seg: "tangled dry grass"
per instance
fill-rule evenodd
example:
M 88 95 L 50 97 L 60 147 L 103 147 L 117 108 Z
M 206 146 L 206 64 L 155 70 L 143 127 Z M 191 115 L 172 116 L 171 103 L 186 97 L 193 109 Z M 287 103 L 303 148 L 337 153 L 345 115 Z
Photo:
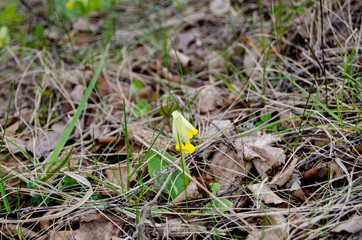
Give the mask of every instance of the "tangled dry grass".
M 42 2 L 33 0 L 19 7 L 23 11 L 30 6 L 33 10 L 27 12 L 28 26 L 19 27 L 18 31 L 29 31 L 37 25 L 43 26 L 46 45 L 24 47 L 19 41 L 1 49 L 0 75 L 1 177 L 1 238 L 17 239 L 262 239 L 357 239 L 361 237 L 362 216 L 361 171 L 362 134 L 361 107 L 362 103 L 361 62 L 361 3 L 357 1 L 242 1 L 164 1 L 148 3 L 127 1 L 93 13 L 86 20 L 82 17 L 67 19 L 61 24 L 50 25 L 57 18 L 46 14 Z M 184 156 L 190 181 L 186 191 L 174 198 L 167 189 L 167 181 L 157 181 L 183 169 L 177 163 L 183 160 L 174 147 L 170 114 L 175 109 L 182 110 L 200 132 L 193 141 L 197 152 Z M 177 161 L 151 175 L 149 169 L 151 148 L 161 156 L 169 154 Z M 75 123 L 62 147 L 59 143 L 73 118 Z M 94 82 L 95 86 L 86 99 L 87 87 Z M 212 189 L 212 183 L 218 183 L 219 189 Z M 81 109 L 79 118 L 75 119 L 77 109 Z M 60 145 L 59 156 L 53 154 Z

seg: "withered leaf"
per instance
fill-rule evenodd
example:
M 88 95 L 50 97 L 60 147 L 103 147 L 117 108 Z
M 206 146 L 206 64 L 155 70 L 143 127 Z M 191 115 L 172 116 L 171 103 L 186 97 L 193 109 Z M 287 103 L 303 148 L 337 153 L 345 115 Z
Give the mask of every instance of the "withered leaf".
M 121 229 L 123 226 L 124 222 L 118 218 L 114 217 L 110 215 L 96 214 L 98 215 L 94 215 L 82 218 L 79 223 L 79 229 L 72 231 L 73 230 L 54 232 L 48 238 L 54 240 L 52 239 L 60 240 L 65 238 L 71 238 L 77 240 L 97 240 L 101 239 L 106 240 L 111 240 L 115 238 L 113 237 L 118 237 L 121 233 Z
M 178 203 L 180 203 L 186 200 L 186 196 L 187 196 L 187 200 L 191 200 L 200 198 L 202 197 L 202 193 L 199 192 L 198 187 L 198 186 L 195 181 L 193 181 L 187 186 L 186 190 L 186 194 L 183 192 L 175 198 L 173 202 L 177 204 Z
M 162 224 L 161 229 L 163 229 L 164 233 L 165 236 L 180 237 L 188 237 L 193 234 L 200 232 L 204 232 L 208 230 L 205 227 L 201 225 L 199 220 L 198 218 L 190 219 L 186 222 L 181 219 L 177 218 L 172 218 L 174 219 L 169 219 L 166 223 Z
M 54 148 L 57 144 L 62 134 L 61 132 L 51 131 L 46 131 L 48 132 L 43 132 L 31 139 L 27 141 L 26 147 L 27 151 L 33 152 L 37 157 L 43 156 L 44 155 L 54 149 Z
M 332 228 L 332 232 L 336 232 L 338 233 L 344 231 L 349 232 L 347 233 L 352 233 L 354 234 L 359 232 L 362 231 L 362 216 L 357 215 L 359 214 L 355 214 L 348 220 L 343 222 L 338 225 L 333 229 Z
M 222 106 L 223 105 L 222 90 L 214 86 L 210 85 L 205 87 L 199 92 L 199 93 L 195 101 L 195 102 L 202 113 L 206 113 L 215 110 L 218 106 Z
M 229 149 L 220 149 L 222 150 L 215 154 L 212 161 L 210 165 L 210 172 L 214 177 L 217 183 L 221 185 L 220 191 L 224 191 L 229 189 L 234 185 L 240 184 L 242 180 L 245 176 L 245 164 L 243 160 L 240 155 Z
M 251 191 L 256 195 L 256 197 L 262 201 L 267 204 L 280 204 L 284 202 L 279 196 L 278 196 L 268 187 L 259 183 L 257 184 L 249 185 L 248 188 Z

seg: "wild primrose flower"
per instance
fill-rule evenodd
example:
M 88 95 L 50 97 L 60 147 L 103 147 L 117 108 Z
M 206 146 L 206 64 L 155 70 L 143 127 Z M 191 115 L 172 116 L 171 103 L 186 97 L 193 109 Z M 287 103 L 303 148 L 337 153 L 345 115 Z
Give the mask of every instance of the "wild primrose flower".
M 191 153 L 195 152 L 195 147 L 190 143 L 190 139 L 199 132 L 198 131 L 198 130 L 191 125 L 178 111 L 174 111 L 172 114 L 173 118 L 172 131 L 177 143 L 176 146 L 176 150 L 180 152 L 180 143 L 185 154 L 189 152 Z M 181 144 L 183 140 L 184 144 Z
M 66 3 L 66 7 L 67 9 L 72 10 L 74 7 L 74 1 L 69 1 L 67 2 Z
M 10 37 L 8 28 L 6 26 L 2 26 L 0 29 L 0 47 L 2 47 L 4 45 L 9 44 L 11 40 Z
M 70 0 L 66 2 L 66 8 L 70 10 L 74 9 L 74 4 L 77 2 L 81 3 L 86 9 L 88 6 L 89 0 Z

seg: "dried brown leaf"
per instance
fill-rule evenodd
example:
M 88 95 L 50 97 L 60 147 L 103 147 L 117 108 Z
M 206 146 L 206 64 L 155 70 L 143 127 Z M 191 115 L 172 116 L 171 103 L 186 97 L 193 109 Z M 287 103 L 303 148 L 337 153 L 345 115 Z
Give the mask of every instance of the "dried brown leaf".
M 149 144 L 154 141 L 158 134 L 157 132 L 154 132 L 147 129 L 143 128 L 136 124 L 130 124 L 128 127 L 128 136 L 131 142 L 135 140 L 141 144 L 145 142 Z M 171 142 L 161 135 L 160 135 L 155 142 L 154 145 L 162 149 L 169 149 L 172 145 L 169 143 Z
M 207 231 L 207 230 L 204 226 L 200 224 L 200 222 L 198 218 L 190 219 L 186 222 L 181 219 L 177 218 L 173 218 L 166 221 L 166 223 L 162 224 L 161 225 L 161 229 L 163 229 L 164 236 L 179 237 L 183 237 L 185 238 L 196 233 L 201 233 Z
M 308 200 L 308 199 L 305 194 L 304 190 L 301 188 L 299 188 L 295 190 L 292 195 L 294 196 L 292 197 L 294 197 L 302 202 L 307 202 Z
M 247 145 L 252 146 L 256 146 L 260 147 L 263 146 L 267 146 L 277 142 L 280 140 L 280 137 L 276 135 L 268 134 L 262 134 L 259 130 L 259 132 L 244 137 L 241 139 L 239 138 L 235 141 L 241 146 Z
M 84 217 L 80 220 L 79 225 L 79 229 L 74 231 L 70 230 L 65 231 L 61 231 L 54 233 L 49 236 L 49 240 L 52 239 L 64 239 L 65 236 L 66 239 L 71 238 L 77 240 L 97 240 L 101 239 L 108 240 L 112 240 L 114 236 L 116 237 L 121 234 L 121 229 L 125 223 L 123 221 L 110 215 L 98 214 L 87 217 Z
M 310 183 L 317 182 L 321 182 L 327 180 L 329 171 L 328 167 L 318 167 L 318 166 L 306 171 L 303 175 L 303 181 Z
M 61 132 L 49 131 L 45 132 L 43 132 L 31 139 L 27 141 L 26 146 L 27 151 L 33 152 L 37 157 L 43 156 L 44 155 L 54 149 L 54 148 L 57 144 L 62 134 Z
M 249 185 L 248 188 L 251 191 L 256 195 L 256 197 L 262 201 L 267 204 L 280 204 L 284 202 L 281 198 L 274 193 L 270 188 L 264 185 L 258 183 L 258 184 Z
M 285 121 L 281 123 L 282 125 L 283 126 L 289 129 L 295 129 L 297 125 L 298 126 L 299 126 L 301 122 L 301 118 L 296 118 L 296 119 Z M 282 120 L 290 118 L 296 117 L 296 114 L 289 110 L 290 109 L 286 110 L 280 109 L 278 108 L 279 113 L 279 118 Z
M 195 181 L 193 181 L 187 186 L 186 190 L 186 194 L 185 196 L 185 192 L 183 192 L 175 198 L 173 202 L 177 204 L 185 201 L 187 195 L 187 200 L 189 200 L 198 199 L 202 197 L 202 193 L 199 192 L 198 186 Z
M 202 113 L 206 113 L 215 110 L 218 106 L 222 106 L 223 104 L 222 90 L 214 86 L 210 85 L 203 88 L 198 95 L 195 101 L 195 103 Z
M 284 185 L 290 180 L 292 176 L 294 171 L 295 171 L 295 167 L 299 159 L 295 157 L 290 163 L 286 169 L 285 167 L 285 170 L 276 174 L 273 178 L 271 182 L 271 183 L 276 185 L 279 187 L 283 186 Z
M 84 88 L 83 86 L 78 84 L 79 85 L 76 85 L 70 94 L 71 99 L 75 102 L 79 104 L 82 99 L 84 94 Z
M 227 0 L 213 0 L 210 4 L 210 10 L 214 15 L 218 16 L 222 16 L 228 13 L 230 6 L 230 2 Z
M 175 52 L 173 49 L 169 51 L 169 55 L 175 59 L 176 60 L 180 61 L 180 63 L 182 67 L 187 67 L 190 63 L 191 65 L 191 61 L 190 57 L 185 54 L 178 51 Z
M 267 177 L 266 172 L 275 167 L 285 163 L 286 156 L 285 156 L 284 152 L 281 148 L 271 147 L 266 145 L 268 145 L 279 140 L 280 137 L 269 134 L 263 134 L 265 135 L 257 134 L 253 134 L 255 135 L 248 136 L 241 139 L 240 138 L 235 141 L 235 145 L 238 149 L 244 155 L 245 159 L 252 160 L 253 164 L 256 168 L 258 172 L 264 180 Z
M 214 177 L 216 182 L 221 185 L 220 191 L 224 191 L 230 189 L 234 185 L 240 184 L 242 180 L 245 176 L 245 164 L 243 160 L 240 155 L 229 149 L 225 150 L 227 151 L 222 151 L 222 150 L 215 154 L 211 162 L 210 167 L 210 172 Z
M 214 135 L 220 132 L 219 129 L 222 131 L 231 127 L 231 121 L 229 120 L 213 120 L 211 125 L 211 123 L 208 125 L 204 135 L 202 137 L 207 139 L 213 137 L 214 137 Z
M 332 228 L 332 232 L 336 232 L 338 233 L 344 231 L 349 232 L 347 233 L 352 233 L 354 234 L 359 232 L 362 231 L 362 216 L 360 216 L 356 214 L 355 214 L 348 220 L 343 222 L 338 225 L 333 229 Z

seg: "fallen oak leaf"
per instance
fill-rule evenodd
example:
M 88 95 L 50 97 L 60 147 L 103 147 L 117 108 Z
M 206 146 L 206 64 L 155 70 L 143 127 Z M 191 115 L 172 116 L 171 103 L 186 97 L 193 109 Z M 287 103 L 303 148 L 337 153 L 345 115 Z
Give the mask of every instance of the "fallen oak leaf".
M 359 232 L 362 231 L 362 216 L 358 216 L 357 214 L 354 214 L 350 219 L 339 224 L 333 229 L 332 228 L 332 232 L 341 233 L 339 232 L 345 231 L 349 233 L 353 233 L 354 234 Z
M 262 179 L 265 179 L 267 176 L 266 172 L 267 172 L 272 168 L 278 166 L 285 163 L 286 156 L 283 149 L 269 146 L 268 145 L 279 140 L 280 137 L 267 134 L 261 136 L 259 135 L 248 136 L 244 138 L 240 139 L 240 138 L 235 141 L 235 145 L 240 153 L 240 154 L 244 156 L 245 160 L 250 160 L 252 161 L 260 176 L 262 176 Z
M 173 200 L 173 203 L 178 204 L 185 201 L 187 195 L 187 200 L 190 201 L 188 200 L 198 199 L 202 197 L 203 195 L 199 190 L 198 186 L 195 181 L 191 181 L 191 183 L 187 186 L 186 190 L 179 195 Z M 185 192 L 186 191 L 186 194 Z
M 262 184 L 258 183 L 258 184 L 249 185 L 248 188 L 249 190 L 253 192 L 257 199 L 259 199 L 265 203 L 268 204 L 280 204 L 284 202 L 284 200 L 283 200 L 278 196 L 268 187 Z
M 295 167 L 299 159 L 295 157 L 290 163 L 286 169 L 285 167 L 285 170 L 276 174 L 271 181 L 271 183 L 276 185 L 276 186 L 280 187 L 286 184 L 291 178 L 295 169 Z
M 210 174 L 215 178 L 215 182 L 220 184 L 221 187 L 219 191 L 224 191 L 230 189 L 234 185 L 240 184 L 242 180 L 245 176 L 245 163 L 242 156 L 229 149 L 224 145 L 222 145 L 218 152 L 214 155 L 210 165 Z
M 65 239 L 64 236 L 74 239 L 81 240 L 85 239 L 90 240 L 97 240 L 102 239 L 107 240 L 111 240 L 120 235 L 124 222 L 120 219 L 110 215 L 100 214 L 95 215 L 87 216 L 86 217 L 82 216 L 79 222 L 79 229 L 75 230 L 69 230 L 54 232 L 49 236 L 49 239 Z

